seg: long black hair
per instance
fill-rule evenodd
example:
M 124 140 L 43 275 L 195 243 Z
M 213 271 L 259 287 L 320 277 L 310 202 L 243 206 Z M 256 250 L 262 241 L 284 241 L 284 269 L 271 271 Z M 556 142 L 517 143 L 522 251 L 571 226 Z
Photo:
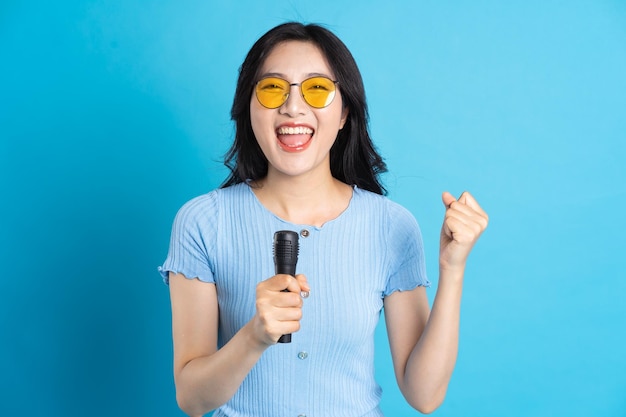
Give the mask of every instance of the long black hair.
M 330 31 L 318 25 L 290 22 L 274 27 L 259 39 L 250 50 L 239 70 L 239 76 L 231 112 L 231 117 L 236 126 L 234 142 L 225 156 L 224 165 L 230 169 L 230 174 L 221 186 L 225 187 L 249 180 L 258 180 L 267 176 L 268 162 L 257 142 L 252 129 L 250 117 L 250 100 L 263 63 L 275 46 L 282 42 L 291 41 L 311 42 L 319 47 L 329 64 L 338 82 L 344 107 L 348 109 L 348 117 L 344 126 L 340 131 L 330 151 L 330 160 L 331 174 L 340 181 L 379 194 L 387 193 L 379 178 L 381 174 L 387 171 L 386 165 L 374 146 L 370 137 L 368 125 L 369 118 L 362 78 L 354 58 L 342 41 Z

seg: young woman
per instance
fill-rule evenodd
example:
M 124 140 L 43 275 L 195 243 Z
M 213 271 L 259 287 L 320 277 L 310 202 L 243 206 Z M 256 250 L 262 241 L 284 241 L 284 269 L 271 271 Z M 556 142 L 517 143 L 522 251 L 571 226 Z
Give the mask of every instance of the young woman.
M 383 307 L 398 385 L 408 402 L 423 413 L 431 412 L 442 403 L 457 357 L 460 306 L 465 262 L 472 247 L 487 225 L 487 216 L 469 193 L 463 193 L 458 200 L 446 192 L 442 196 L 446 212 L 441 234 L 439 286 L 430 312 L 421 235 L 415 218 L 405 209 L 386 198 L 378 176 L 387 169 L 369 138 L 365 97 L 360 73 L 349 51 L 335 35 L 320 26 L 289 23 L 273 28 L 255 43 L 241 67 L 232 112 L 236 127 L 235 141 L 225 160 L 232 173 L 221 188 L 189 201 L 176 215 L 168 257 L 160 269 L 171 289 L 176 393 L 179 405 L 189 416 L 201 416 L 216 408 L 215 416 L 382 416 L 379 406 L 381 391 L 374 379 L 374 331 Z M 279 230 L 293 230 L 301 235 L 296 277 L 274 273 L 272 250 L 273 233 Z M 292 343 L 276 343 L 282 334 L 293 333 Z

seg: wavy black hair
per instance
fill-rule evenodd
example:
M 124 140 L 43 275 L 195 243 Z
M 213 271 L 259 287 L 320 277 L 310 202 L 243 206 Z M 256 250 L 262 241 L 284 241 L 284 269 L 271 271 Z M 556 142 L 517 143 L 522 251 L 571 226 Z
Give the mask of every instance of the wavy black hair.
M 252 129 L 250 115 L 250 102 L 262 65 L 267 57 L 278 44 L 288 41 L 299 41 L 310 42 L 319 47 L 329 64 L 338 82 L 344 107 L 349 111 L 347 120 L 330 150 L 330 166 L 333 177 L 347 184 L 379 194 L 387 194 L 379 178 L 381 174 L 387 171 L 386 164 L 375 148 L 369 134 L 369 118 L 362 77 L 353 56 L 343 42 L 329 30 L 318 25 L 289 22 L 275 27 L 263 35 L 251 48 L 239 70 L 239 76 L 231 112 L 231 117 L 236 126 L 234 142 L 224 158 L 224 165 L 231 171 L 221 188 L 250 180 L 259 180 L 267 176 L 268 162 L 257 142 Z

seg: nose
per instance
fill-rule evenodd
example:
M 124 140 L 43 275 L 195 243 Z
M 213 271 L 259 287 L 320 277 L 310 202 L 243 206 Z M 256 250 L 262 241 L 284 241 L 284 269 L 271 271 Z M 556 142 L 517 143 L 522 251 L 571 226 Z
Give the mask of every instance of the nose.
M 308 106 L 304 100 L 301 94 L 300 89 L 300 84 L 293 83 L 295 84 L 290 84 L 290 92 L 286 100 L 283 104 L 279 109 L 280 113 L 291 117 L 295 117 L 300 115 L 304 115 L 308 109 Z

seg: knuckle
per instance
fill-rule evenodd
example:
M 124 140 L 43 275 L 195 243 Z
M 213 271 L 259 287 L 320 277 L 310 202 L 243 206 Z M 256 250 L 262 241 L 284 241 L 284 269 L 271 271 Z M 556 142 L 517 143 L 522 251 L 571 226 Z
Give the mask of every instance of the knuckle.
M 289 298 L 289 303 L 294 306 L 298 307 L 302 305 L 302 298 L 296 293 L 291 292 L 288 294 Z
M 258 316 L 261 322 L 266 327 L 269 321 L 268 318 L 267 313 L 263 311 L 259 311 L 258 314 Z
M 293 277 L 289 275 L 283 274 L 284 275 L 280 275 L 280 285 L 286 289 L 294 278 Z

